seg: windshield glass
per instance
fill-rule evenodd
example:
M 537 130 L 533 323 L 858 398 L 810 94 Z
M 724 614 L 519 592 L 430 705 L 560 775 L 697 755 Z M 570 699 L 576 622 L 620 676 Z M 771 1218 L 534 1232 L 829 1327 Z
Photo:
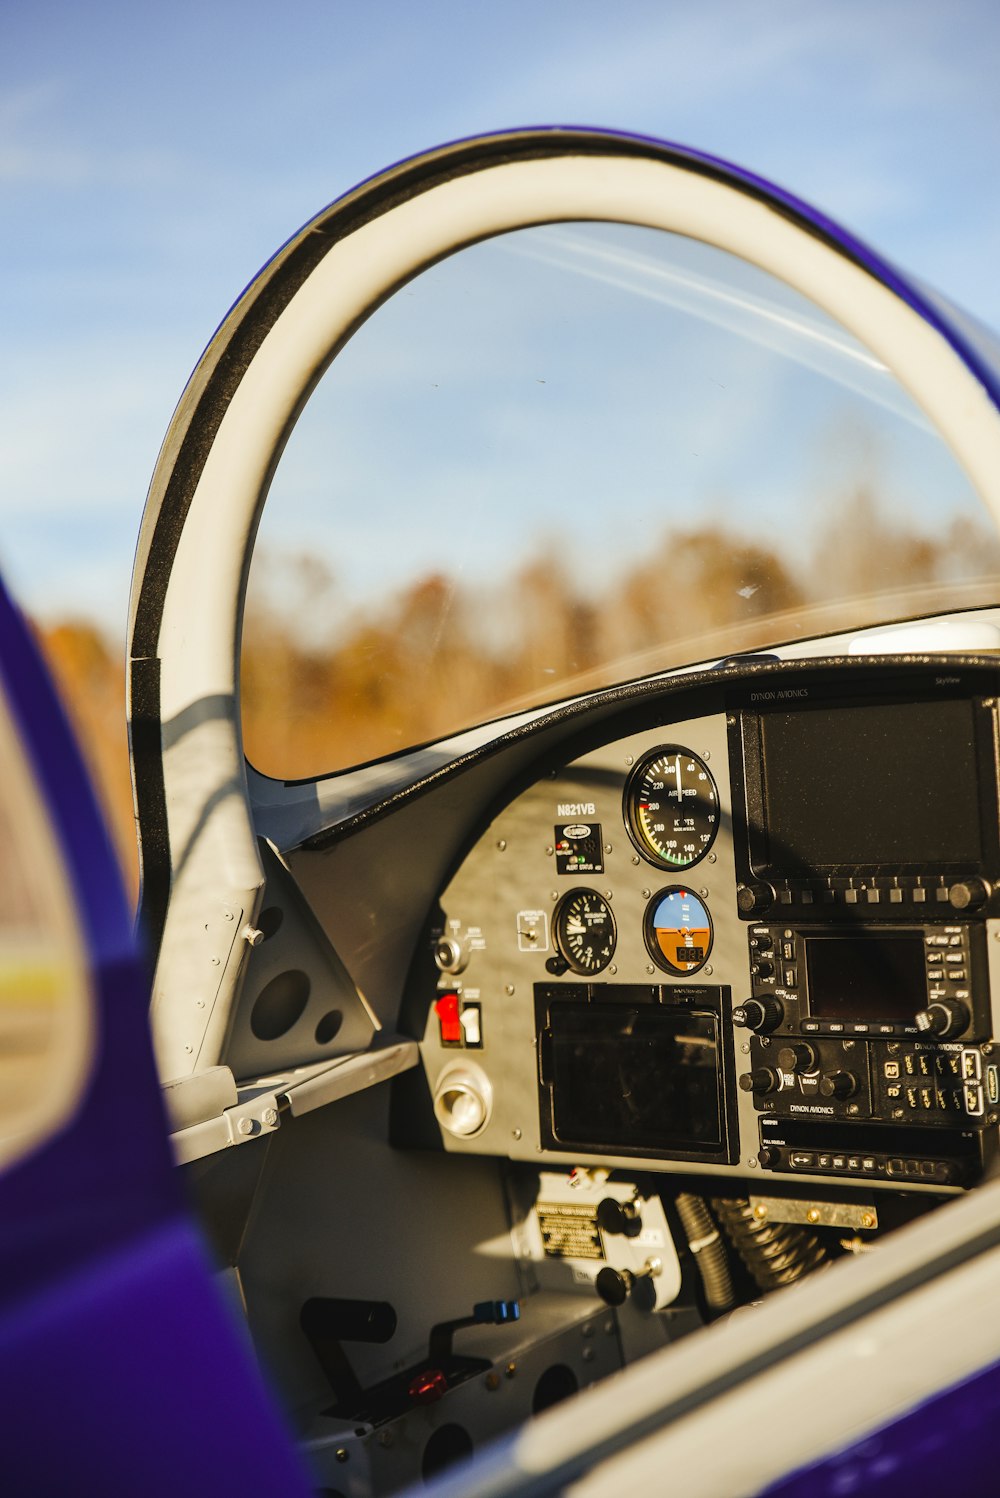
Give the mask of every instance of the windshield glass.
M 242 707 L 247 757 L 264 773 L 291 779 L 361 763 L 513 710 L 675 666 L 820 633 L 994 601 L 1000 556 L 992 527 L 963 473 L 895 378 L 844 329 L 773 277 L 718 249 L 659 231 L 607 224 L 570 224 L 523 230 L 468 248 L 406 285 L 364 324 L 334 362 L 295 428 L 272 485 L 251 567 L 243 641 Z

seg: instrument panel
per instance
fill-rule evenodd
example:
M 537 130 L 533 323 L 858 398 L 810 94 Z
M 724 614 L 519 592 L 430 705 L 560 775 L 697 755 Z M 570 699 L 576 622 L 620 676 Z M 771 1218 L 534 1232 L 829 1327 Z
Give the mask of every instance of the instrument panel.
M 973 1183 L 995 1151 L 1000 1095 L 994 1036 L 997 1032 L 1000 857 L 997 804 L 996 673 L 991 667 L 900 672 L 899 666 L 830 675 L 805 667 L 771 687 L 737 676 L 630 713 L 511 791 L 464 853 L 440 897 L 409 980 L 409 1013 L 422 1016 L 422 1056 L 437 1127 L 445 1149 L 522 1159 L 762 1178 L 801 1176 L 939 1192 Z

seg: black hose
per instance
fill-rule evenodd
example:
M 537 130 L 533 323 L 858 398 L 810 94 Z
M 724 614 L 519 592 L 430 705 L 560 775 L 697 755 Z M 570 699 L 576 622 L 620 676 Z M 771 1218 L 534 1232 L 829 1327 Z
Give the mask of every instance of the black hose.
M 767 1292 L 795 1282 L 827 1261 L 826 1250 L 813 1234 L 798 1225 L 771 1222 L 765 1217 L 756 1216 L 747 1198 L 729 1199 L 712 1198 L 711 1205 L 722 1227 L 761 1290 Z

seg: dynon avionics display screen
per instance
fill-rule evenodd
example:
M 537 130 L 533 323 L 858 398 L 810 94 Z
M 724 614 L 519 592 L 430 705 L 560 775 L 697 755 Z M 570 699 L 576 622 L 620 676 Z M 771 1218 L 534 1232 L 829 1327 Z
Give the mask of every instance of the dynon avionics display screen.
M 759 867 L 792 871 L 863 865 L 978 866 L 982 858 L 973 705 L 967 700 L 935 701 L 818 708 L 764 714 L 760 717 L 765 864 L 754 858 Z
M 923 931 L 912 931 L 857 935 L 804 936 L 804 946 L 807 974 L 808 1006 L 810 1017 L 839 1021 L 912 1023 L 916 1012 L 924 1007 L 927 999 L 926 969 Z

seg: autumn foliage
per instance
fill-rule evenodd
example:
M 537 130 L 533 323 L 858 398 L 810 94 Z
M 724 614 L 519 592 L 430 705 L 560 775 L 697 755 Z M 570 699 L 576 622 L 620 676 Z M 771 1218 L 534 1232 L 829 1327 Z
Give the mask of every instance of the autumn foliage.
M 701 659 L 710 659 L 802 636 L 997 601 L 1000 549 L 991 532 L 967 520 L 955 520 L 938 536 L 890 520 L 862 491 L 838 506 L 805 552 L 794 557 L 774 545 L 714 526 L 668 532 L 630 568 L 607 582 L 596 565 L 583 577 L 551 551 L 540 551 L 518 571 L 485 590 L 437 571 L 368 606 L 348 607 L 338 600 L 336 579 L 311 557 L 256 558 L 245 627 L 242 673 L 243 722 L 248 757 L 262 771 L 287 779 L 318 774 L 371 759 L 522 706 Z M 124 660 L 89 621 L 63 620 L 39 631 L 106 804 L 127 877 L 135 888 L 136 866 L 125 722 Z M 279 590 L 255 586 L 272 561 L 286 584 Z

